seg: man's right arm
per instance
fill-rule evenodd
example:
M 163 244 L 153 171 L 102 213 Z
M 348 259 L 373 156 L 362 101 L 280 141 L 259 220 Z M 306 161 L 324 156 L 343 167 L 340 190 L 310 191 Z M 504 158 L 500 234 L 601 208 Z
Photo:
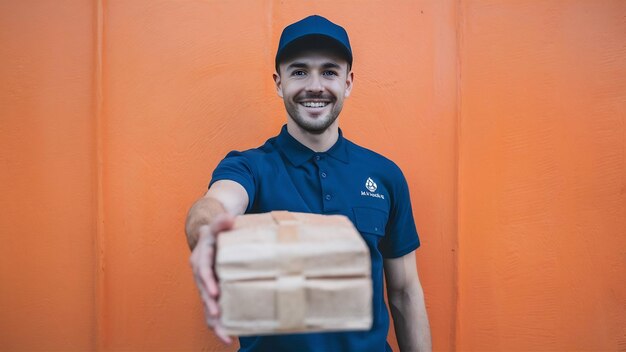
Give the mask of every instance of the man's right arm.
M 193 250 L 196 246 L 200 235 L 200 228 L 203 226 L 209 226 L 214 218 L 223 213 L 227 213 L 233 216 L 244 214 L 248 204 L 248 196 L 246 190 L 237 182 L 229 180 L 219 180 L 214 183 L 203 197 L 197 200 L 190 209 L 187 218 L 185 228 L 189 247 Z
M 185 227 L 188 244 L 192 251 L 190 258 L 190 264 L 194 274 L 194 278 L 204 306 L 206 322 L 220 339 L 226 343 L 230 343 L 231 339 L 224 331 L 219 322 L 220 311 L 217 302 L 219 295 L 219 287 L 213 269 L 215 250 L 216 236 L 222 231 L 230 229 L 234 224 L 234 216 L 243 214 L 247 208 L 249 199 L 246 190 L 239 183 L 228 180 L 221 180 L 214 183 L 205 195 L 193 204 L 188 214 Z

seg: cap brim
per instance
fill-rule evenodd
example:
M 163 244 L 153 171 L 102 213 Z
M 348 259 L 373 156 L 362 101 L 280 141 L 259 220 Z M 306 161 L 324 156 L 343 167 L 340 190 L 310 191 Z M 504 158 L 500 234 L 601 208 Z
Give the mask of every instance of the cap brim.
M 276 55 L 276 67 L 280 63 L 302 51 L 313 50 L 327 50 L 335 53 L 346 60 L 350 66 L 352 63 L 352 54 L 342 43 L 333 37 L 322 34 L 308 34 L 293 40 L 282 48 Z

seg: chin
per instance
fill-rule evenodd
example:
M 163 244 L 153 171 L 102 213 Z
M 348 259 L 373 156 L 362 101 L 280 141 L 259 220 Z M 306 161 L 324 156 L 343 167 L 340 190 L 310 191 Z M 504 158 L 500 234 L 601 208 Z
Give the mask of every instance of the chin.
M 308 133 L 318 135 L 322 134 L 329 128 L 327 127 L 319 129 L 310 129 L 312 128 L 305 129 Z
M 324 114 L 316 116 L 311 116 L 305 111 L 299 111 L 296 106 L 287 106 L 287 112 L 290 117 L 301 130 L 311 134 L 318 135 L 322 134 L 330 128 L 336 120 L 339 114 L 334 114 L 332 110 Z
M 323 133 L 329 129 L 333 124 L 337 118 L 323 116 L 316 119 L 322 119 L 321 123 L 309 123 L 308 121 L 298 120 L 294 120 L 298 126 L 304 130 L 309 133 L 318 135 Z M 319 121 L 314 121 L 317 122 Z

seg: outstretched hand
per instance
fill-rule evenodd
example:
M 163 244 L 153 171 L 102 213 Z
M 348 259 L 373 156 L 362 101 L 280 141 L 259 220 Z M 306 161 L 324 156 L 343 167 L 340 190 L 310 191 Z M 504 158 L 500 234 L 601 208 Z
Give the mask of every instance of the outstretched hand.
M 198 241 L 190 256 L 190 264 L 193 271 L 196 284 L 200 292 L 204 308 L 206 321 L 207 325 L 213 329 L 215 334 L 225 343 L 229 344 L 233 341 L 226 333 L 220 322 L 220 313 L 219 306 L 217 301 L 220 293 L 218 282 L 215 275 L 214 268 L 216 249 L 216 239 L 220 232 L 231 229 L 234 224 L 234 217 L 226 213 L 218 215 L 209 225 L 203 225 L 198 228 Z

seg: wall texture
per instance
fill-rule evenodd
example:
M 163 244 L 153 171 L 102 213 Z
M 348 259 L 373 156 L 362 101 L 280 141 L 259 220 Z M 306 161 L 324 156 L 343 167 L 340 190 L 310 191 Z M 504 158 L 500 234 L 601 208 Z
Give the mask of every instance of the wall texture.
M 183 231 L 184 216 L 191 203 L 205 192 L 212 169 L 229 150 L 255 147 L 277 132 L 287 117 L 271 80 L 276 44 L 283 26 L 315 12 L 346 26 L 355 52 L 355 87 L 339 120 L 346 137 L 392 158 L 401 166 L 409 182 L 415 216 L 423 245 L 418 251 L 417 263 L 426 295 L 435 350 L 622 350 L 626 348 L 626 293 L 620 282 L 625 277 L 626 151 L 626 8 L 621 1 L 405 1 L 392 3 L 375 1 L 262 1 L 236 2 L 120 0 L 0 2 L 0 278 L 0 350 L 88 350 L 121 351 L 186 350 L 233 351 L 212 338 L 203 323 L 201 304 L 191 277 Z
M 93 244 L 96 222 L 95 163 L 95 122 L 93 116 L 94 55 L 93 46 L 93 4 L 85 1 L 62 1 L 16 2 L 0 1 L 0 350 L 90 350 L 95 340 L 94 321 L 94 257 Z
M 626 345 L 626 262 L 626 3 L 622 1 L 569 1 L 565 2 L 503 1 L 462 1 L 461 40 L 459 202 L 459 306 L 458 348 L 462 350 L 625 350 Z

